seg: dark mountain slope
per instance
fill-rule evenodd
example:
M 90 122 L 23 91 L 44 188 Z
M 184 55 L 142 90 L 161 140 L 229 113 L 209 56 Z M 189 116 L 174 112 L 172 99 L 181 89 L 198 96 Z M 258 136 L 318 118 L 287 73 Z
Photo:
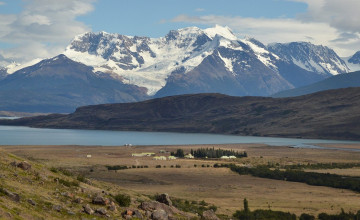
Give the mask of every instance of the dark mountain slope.
M 346 89 L 331 90 L 299 97 L 289 98 L 234 97 L 218 94 L 205 94 L 174 96 L 134 103 L 112 104 L 80 107 L 73 114 L 65 115 L 54 115 L 26 118 L 15 120 L 0 121 L 0 124 L 56 128 L 72 128 L 150 131 L 204 132 L 209 133 L 222 133 L 244 135 L 315 138 L 340 139 L 355 139 L 360 140 L 360 88 L 350 88 Z
M 131 85 L 127 85 L 111 77 L 107 74 L 97 74 L 93 73 L 92 68 L 77 62 L 72 61 L 62 54 L 52 59 L 44 60 L 33 66 L 22 69 L 8 76 L 4 79 L 0 81 L 0 109 L 6 111 L 39 112 L 72 112 L 79 106 L 104 103 L 125 102 L 132 102 L 146 99 L 146 89 Z
M 306 86 L 289 90 L 282 91 L 273 95 L 273 97 L 287 97 L 298 96 L 317 92 L 326 90 L 343 88 L 354 87 L 360 87 L 360 71 L 356 72 L 346 74 L 342 74 L 334 76 L 316 83 Z

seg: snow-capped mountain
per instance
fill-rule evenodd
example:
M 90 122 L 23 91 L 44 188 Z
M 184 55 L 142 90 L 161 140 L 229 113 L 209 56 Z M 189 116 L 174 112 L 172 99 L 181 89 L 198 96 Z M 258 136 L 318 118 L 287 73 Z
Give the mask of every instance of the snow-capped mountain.
M 104 72 L 120 79 L 125 83 L 147 88 L 148 96 L 161 96 L 195 92 L 221 92 L 233 95 L 268 95 L 283 90 L 305 85 L 318 81 L 335 74 L 349 72 L 346 64 L 329 48 L 305 43 L 275 44 L 268 47 L 253 38 L 241 39 L 237 38 L 228 27 L 215 26 L 214 28 L 203 29 L 192 27 L 170 31 L 165 37 L 155 38 L 120 35 L 103 32 L 95 33 L 90 32 L 77 36 L 66 49 L 64 54 L 74 60 L 93 67 L 95 72 Z M 296 54 L 297 50 L 301 54 Z
M 81 105 L 117 102 L 128 102 L 144 100 L 149 98 L 192 93 L 220 93 L 238 96 L 267 96 L 281 91 L 311 84 L 336 74 L 347 73 L 349 69 L 344 61 L 339 58 L 334 51 L 326 47 L 303 42 L 297 43 L 265 45 L 253 38 L 240 39 L 227 27 L 216 26 L 208 29 L 193 27 L 170 31 L 166 36 L 158 38 L 131 36 L 101 32 L 95 33 L 89 32 L 76 36 L 62 55 L 42 61 L 38 59 L 21 65 L 15 63 L 0 70 L 0 97 L 2 101 L 0 109 L 23 111 L 39 111 L 68 112 Z M 25 103 L 20 100 L 33 100 Z
M 125 84 L 111 77 L 107 74 L 93 72 L 93 68 L 74 61 L 63 55 L 60 55 L 53 58 L 44 60 L 32 66 L 24 68 L 11 74 L 8 74 L 7 77 L 0 81 L 0 109 L 7 111 L 34 112 L 58 112 L 62 113 L 69 112 L 73 112 L 77 107 L 102 103 L 135 102 L 148 98 L 146 94 L 146 89 L 131 85 Z
M 343 58 L 344 62 L 345 61 L 351 72 L 359 71 L 360 69 L 360 51 L 358 51 L 352 56 Z
M 331 49 L 325 46 L 319 45 L 314 45 L 310 43 L 304 42 L 294 42 L 282 44 L 280 43 L 270 44 L 268 47 L 269 50 L 276 54 L 281 58 L 298 66 L 308 71 L 320 74 L 327 75 L 335 75 L 343 73 L 348 73 L 349 69 L 344 61 Z
M 353 56 L 352 55 L 348 61 L 349 63 L 356 64 L 360 64 L 360 51 L 357 51 Z

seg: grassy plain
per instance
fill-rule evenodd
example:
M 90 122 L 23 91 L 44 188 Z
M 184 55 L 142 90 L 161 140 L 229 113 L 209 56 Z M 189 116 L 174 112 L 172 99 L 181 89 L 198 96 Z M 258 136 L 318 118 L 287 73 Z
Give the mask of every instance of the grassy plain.
M 261 164 L 278 163 L 282 165 L 316 163 L 354 163 L 360 161 L 360 151 L 345 151 L 333 149 L 310 149 L 286 147 L 277 147 L 258 144 L 234 144 L 232 145 L 154 146 L 111 147 L 97 146 L 4 146 L 0 147 L 16 155 L 38 161 L 52 167 L 63 167 L 91 178 L 115 183 L 124 188 L 143 194 L 151 195 L 165 192 L 174 197 L 195 201 L 205 201 L 219 207 L 217 213 L 231 215 L 236 210 L 242 208 L 242 200 L 247 197 L 251 209 L 267 209 L 288 211 L 299 215 L 303 213 L 317 214 L 322 212 L 333 213 L 338 213 L 342 207 L 346 211 L 354 211 L 359 209 L 360 194 L 347 190 L 335 189 L 327 187 L 311 186 L 301 183 L 265 179 L 236 174 L 225 168 L 213 168 L 213 164 L 231 162 L 241 165 L 252 166 Z M 186 152 L 201 147 L 210 147 L 231 149 L 248 152 L 248 157 L 230 161 L 220 160 L 178 159 L 177 160 L 157 161 L 149 157 L 131 157 L 132 153 L 152 152 L 166 157 L 170 153 L 159 153 L 160 150 L 170 152 L 180 148 Z M 121 165 L 141 167 L 147 166 L 150 168 L 136 168 L 114 171 L 108 171 L 105 165 Z M 356 176 L 360 176 L 360 169 L 330 170 Z M 360 148 L 357 144 L 346 148 Z M 318 170 L 318 172 L 330 172 L 326 170 Z M 182 168 L 174 168 L 179 164 Z M 161 164 L 161 168 L 154 167 Z M 86 157 L 91 154 L 91 158 Z

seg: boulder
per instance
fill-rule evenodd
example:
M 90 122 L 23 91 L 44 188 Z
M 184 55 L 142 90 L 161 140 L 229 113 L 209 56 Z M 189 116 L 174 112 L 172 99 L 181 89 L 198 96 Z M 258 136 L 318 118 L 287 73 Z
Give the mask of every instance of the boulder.
M 170 215 L 177 214 L 181 213 L 180 212 L 179 210 L 174 207 L 166 205 L 166 204 L 155 201 L 150 201 L 146 202 L 142 202 L 140 206 L 141 209 L 146 211 L 150 211 L 152 212 L 156 210 L 163 210 Z
M 58 205 L 53 205 L 53 210 L 58 211 L 56 212 L 60 212 L 62 210 L 62 206 Z
M 91 208 L 89 204 L 87 204 L 84 206 L 83 207 L 84 212 L 90 215 L 94 214 L 94 210 Z
M 156 210 L 152 213 L 151 218 L 151 219 L 156 220 L 168 220 L 169 218 L 169 216 L 167 212 L 161 209 L 157 210 Z
M 36 206 L 36 202 L 31 199 L 28 199 L 27 202 L 32 205 L 35 206 Z
M 169 195 L 166 193 L 162 194 L 161 194 L 157 196 L 156 201 L 161 202 L 159 203 L 163 203 L 169 206 L 172 206 L 172 201 L 170 199 Z
M 98 208 L 98 210 L 97 208 L 95 212 L 101 215 L 107 215 L 107 212 L 105 208 Z
M 204 211 L 202 215 L 202 219 L 207 220 L 220 220 L 216 215 L 214 211 L 212 210 L 206 210 L 208 211 Z
M 140 219 L 143 219 L 143 216 L 139 210 L 134 210 L 133 215 L 133 217 Z
M 74 202 L 79 204 L 83 203 L 83 199 L 82 199 L 78 197 L 79 198 L 75 198 L 74 201 Z
M 111 201 L 107 198 L 105 198 L 101 196 L 96 196 L 92 199 L 92 203 L 94 204 L 101 205 L 108 205 L 110 202 Z
M 19 163 L 18 162 L 17 167 L 18 167 L 24 170 L 30 170 L 31 169 L 31 165 L 27 162 L 25 161 L 23 161 Z
M 20 202 L 20 195 L 16 193 L 14 193 L 6 189 L 4 189 L 4 193 L 11 199 L 16 202 Z

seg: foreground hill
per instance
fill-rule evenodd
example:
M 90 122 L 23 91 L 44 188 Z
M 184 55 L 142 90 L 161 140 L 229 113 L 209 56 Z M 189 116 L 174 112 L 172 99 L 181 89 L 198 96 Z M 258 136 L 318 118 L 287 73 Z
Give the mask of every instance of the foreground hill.
M 337 75 L 321 81 L 310 85 L 297 88 L 289 90 L 287 90 L 274 94 L 273 97 L 287 97 L 298 96 L 317 92 L 326 90 L 343 88 L 354 87 L 360 87 L 360 71 L 359 71 L 351 73 Z
M 202 94 L 167 97 L 135 103 L 110 104 L 80 107 L 74 113 L 67 115 L 52 114 L 52 115 L 0 121 L 0 124 L 55 128 L 127 130 L 148 131 L 200 132 L 213 133 L 221 133 L 245 135 L 314 138 L 341 139 L 360 139 L 360 92 L 360 88 L 348 88 L 322 92 L 293 98 L 236 97 L 217 94 Z

